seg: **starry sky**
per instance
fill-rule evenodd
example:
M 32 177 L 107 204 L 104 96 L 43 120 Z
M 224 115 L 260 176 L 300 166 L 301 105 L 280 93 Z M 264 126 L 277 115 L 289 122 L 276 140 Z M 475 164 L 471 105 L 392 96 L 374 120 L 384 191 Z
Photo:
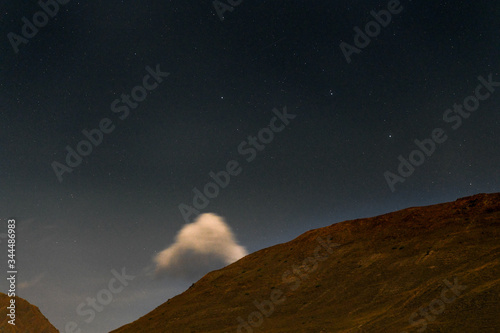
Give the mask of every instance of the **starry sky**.
M 180 229 L 200 213 L 211 212 L 223 216 L 239 244 L 251 252 L 292 239 L 305 231 L 349 219 L 372 216 L 412 206 L 433 204 L 483 192 L 498 192 L 500 179 L 499 130 L 500 82 L 500 2 L 492 0 L 462 1 L 402 1 L 388 23 L 365 40 L 354 30 L 357 26 L 365 36 L 367 23 L 376 20 L 370 11 L 388 10 L 389 1 L 326 1 L 280 0 L 220 2 L 216 10 L 212 1 L 108 1 L 95 3 L 61 0 L 57 13 L 54 6 L 47 9 L 52 15 L 36 15 L 42 10 L 38 2 L 3 1 L 0 5 L 0 209 L 4 234 L 8 217 L 17 219 L 18 295 L 35 304 L 62 333 L 70 320 L 77 323 L 82 332 L 106 332 L 132 321 L 189 287 L 193 278 L 152 278 L 145 273 L 153 262 L 152 258 L 172 243 Z M 79 304 L 108 286 L 108 281 L 123 268 L 135 277 L 89 324 L 75 310 Z M 226 170 L 231 161 L 240 168 L 199 210 L 193 204 L 194 193 L 213 180 L 209 174 Z M 419 142 L 432 138 L 434 129 L 441 129 L 448 139 L 435 145 L 431 154 L 416 153 L 412 155 L 418 166 L 398 174 L 399 156 L 407 161 Z M 479 84 L 493 81 L 480 89 L 483 98 L 474 112 L 453 111 L 455 105 L 471 102 Z M 68 147 L 87 156 L 71 157 L 67 164 Z M 83 131 L 94 134 L 96 145 L 90 144 Z M 387 171 L 392 175 L 393 188 L 387 179 Z M 273 124 L 282 130 L 269 131 Z M 183 215 L 180 205 L 190 212 Z M 40 27 L 30 26 L 36 19 Z

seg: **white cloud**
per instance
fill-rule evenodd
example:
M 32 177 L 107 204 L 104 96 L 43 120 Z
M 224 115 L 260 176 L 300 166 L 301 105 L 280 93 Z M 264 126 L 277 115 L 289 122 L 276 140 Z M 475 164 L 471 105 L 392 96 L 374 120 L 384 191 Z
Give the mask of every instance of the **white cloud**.
M 26 289 L 31 288 L 38 285 L 41 280 L 45 277 L 46 273 L 47 272 L 42 272 L 44 273 L 39 274 L 30 280 L 29 281 L 25 281 L 18 283 L 17 287 L 21 290 L 22 289 Z
M 243 246 L 238 245 L 230 228 L 221 217 L 211 213 L 207 213 L 201 215 L 192 223 L 186 225 L 179 231 L 173 244 L 155 256 L 156 270 L 157 275 L 162 275 L 164 274 L 175 277 L 188 278 L 198 278 L 212 270 L 220 268 L 234 262 L 247 254 L 246 250 Z

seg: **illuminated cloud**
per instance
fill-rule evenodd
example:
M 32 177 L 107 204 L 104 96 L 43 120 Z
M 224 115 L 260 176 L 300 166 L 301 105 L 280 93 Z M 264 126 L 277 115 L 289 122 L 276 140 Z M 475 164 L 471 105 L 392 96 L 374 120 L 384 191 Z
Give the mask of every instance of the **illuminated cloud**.
M 154 259 L 156 266 L 156 274 L 184 278 L 198 278 L 212 270 L 220 268 L 234 262 L 247 254 L 245 248 L 237 244 L 236 240 L 230 228 L 221 217 L 211 213 L 207 213 L 201 215 L 192 223 L 186 225 L 179 231 L 173 244 L 156 255 Z
M 32 288 L 39 285 L 40 281 L 45 277 L 46 273 L 46 272 L 39 274 L 32 278 L 31 280 L 19 282 L 17 285 L 17 288 L 21 290 L 24 289 Z

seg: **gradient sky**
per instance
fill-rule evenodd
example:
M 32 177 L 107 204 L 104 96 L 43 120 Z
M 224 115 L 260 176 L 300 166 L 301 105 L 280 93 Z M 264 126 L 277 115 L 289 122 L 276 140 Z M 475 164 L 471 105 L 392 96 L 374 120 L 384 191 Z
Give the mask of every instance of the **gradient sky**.
M 40 8 L 36 2 L 3 1 L 0 5 L 0 207 L 3 229 L 7 218 L 17 218 L 18 295 L 35 304 L 62 333 L 67 322 L 76 321 L 83 332 L 106 332 L 134 320 L 189 287 L 193 279 L 152 278 L 145 273 L 157 254 L 171 244 L 185 222 L 178 205 L 192 205 L 194 187 L 201 189 L 211 180 L 209 173 L 224 170 L 228 162 L 236 159 L 242 171 L 200 212 L 213 212 L 225 218 L 239 244 L 251 252 L 291 239 L 308 230 L 349 219 L 372 216 L 412 206 L 439 203 L 482 192 L 500 191 L 499 127 L 500 87 L 456 130 L 442 119 L 445 111 L 474 93 L 480 76 L 500 81 L 500 2 L 491 0 L 465 1 L 401 1 L 402 11 L 348 63 L 340 47 L 341 41 L 353 45 L 356 26 L 363 28 L 373 18 L 369 11 L 387 9 L 387 1 L 244 1 L 220 20 L 211 1 L 107 1 L 96 4 L 74 0 L 60 6 L 59 12 L 15 53 L 7 34 L 21 34 L 24 16 L 31 21 Z M 397 173 L 399 154 L 407 159 L 416 146 L 414 140 L 428 139 L 435 128 L 442 128 L 448 137 L 407 179 L 390 190 L 383 172 Z M 115 127 L 60 183 L 51 165 L 55 161 L 64 163 L 67 146 L 74 148 L 84 138 L 82 131 L 97 128 L 102 118 L 109 118 Z M 123 270 L 136 277 L 88 324 L 76 312 L 77 305 L 107 287 L 113 271 Z M 123 121 L 111 108 L 113 101 L 142 83 L 148 67 L 170 73 Z M 238 150 L 239 145 L 269 125 L 275 109 L 297 116 L 249 162 Z

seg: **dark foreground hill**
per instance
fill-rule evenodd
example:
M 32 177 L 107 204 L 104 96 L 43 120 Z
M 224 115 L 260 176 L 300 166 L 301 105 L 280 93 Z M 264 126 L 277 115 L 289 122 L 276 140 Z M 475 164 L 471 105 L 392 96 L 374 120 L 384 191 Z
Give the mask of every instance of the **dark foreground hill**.
M 24 333 L 57 333 L 59 332 L 47 319 L 40 311 L 39 308 L 31 304 L 22 298 L 15 297 L 16 314 L 15 327 L 7 322 L 12 318 L 7 317 L 8 310 L 7 308 L 10 304 L 11 298 L 4 293 L 0 293 L 0 332 L 11 333 L 15 332 Z
M 410 208 L 377 217 L 353 220 L 310 231 L 287 243 L 281 244 L 253 253 L 222 269 L 209 273 L 185 292 L 169 300 L 141 318 L 114 331 L 118 333 L 161 332 L 195 332 L 199 333 L 218 332 L 301 332 L 321 333 L 334 332 L 500 332 L 500 193 L 475 195 L 452 202 L 425 207 Z

